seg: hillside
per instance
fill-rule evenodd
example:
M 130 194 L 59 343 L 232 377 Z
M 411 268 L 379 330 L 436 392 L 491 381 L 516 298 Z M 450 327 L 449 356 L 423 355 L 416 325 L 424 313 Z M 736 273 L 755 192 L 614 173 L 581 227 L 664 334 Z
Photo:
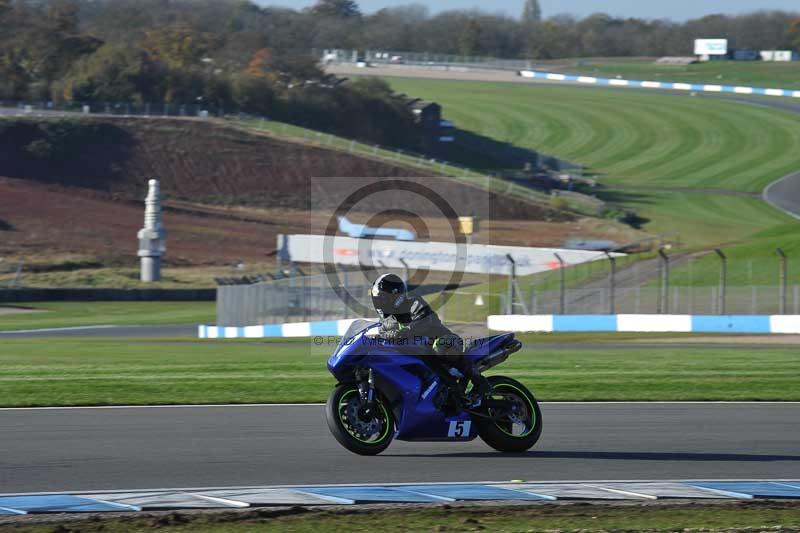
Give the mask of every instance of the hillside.
M 728 269 L 728 284 L 776 286 L 779 280 L 775 248 L 781 247 L 794 258 L 798 221 L 763 201 L 761 195 L 763 188 L 777 179 L 800 170 L 800 120 L 798 109 L 785 100 L 766 98 L 747 100 L 685 94 L 668 94 L 630 89 L 610 89 L 556 85 L 391 78 L 393 88 L 438 101 L 444 106 L 446 118 L 471 131 L 533 149 L 538 149 L 585 164 L 598 180 L 597 194 L 614 207 L 634 210 L 643 220 L 642 227 L 646 232 L 666 235 L 675 245 L 671 253 L 690 253 L 722 247 L 731 259 Z M 712 286 L 719 281 L 719 261 L 713 253 L 671 268 L 673 284 Z M 530 286 L 549 287 L 556 278 L 545 275 L 531 278 Z M 800 268 L 789 268 L 789 283 L 800 283 Z M 584 274 L 573 273 L 579 280 Z
M 26 284 L 136 285 L 136 231 L 142 226 L 142 202 L 148 178 L 159 177 L 165 199 L 164 220 L 169 231 L 167 284 L 210 284 L 213 276 L 238 275 L 227 266 L 239 262 L 261 273 L 272 268 L 277 233 L 305 232 L 325 226 L 332 210 L 342 201 L 342 193 L 381 179 L 403 178 L 435 190 L 460 214 L 475 214 L 485 220 L 475 241 L 557 247 L 570 237 L 609 238 L 621 243 L 636 239 L 634 231 L 615 223 L 586 218 L 518 198 L 498 195 L 453 178 L 421 177 L 419 169 L 367 157 L 196 120 L 87 119 L 0 119 L 0 255 L 8 266 L 26 260 Z M 355 210 L 351 219 L 367 223 L 372 213 L 400 208 L 398 196 L 388 191 Z M 409 209 L 434 219 L 431 236 L 443 235 L 446 224 L 434 208 L 415 201 Z
M 784 111 L 707 97 L 659 94 L 627 89 L 620 90 L 580 87 L 391 78 L 392 87 L 442 103 L 446 117 L 465 129 L 582 163 L 597 177 L 600 193 L 612 203 L 637 212 L 648 221 L 642 228 L 652 233 L 676 234 L 684 244 L 705 247 L 740 241 L 759 232 L 792 220 L 760 200 L 760 191 L 773 180 L 800 169 L 800 117 Z

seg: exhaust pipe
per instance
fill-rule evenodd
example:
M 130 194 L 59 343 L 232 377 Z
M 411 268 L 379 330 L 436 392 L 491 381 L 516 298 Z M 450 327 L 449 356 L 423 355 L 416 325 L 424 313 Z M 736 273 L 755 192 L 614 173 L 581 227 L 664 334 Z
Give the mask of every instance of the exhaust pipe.
M 491 354 L 483 359 L 478 363 L 477 367 L 480 372 L 483 372 L 502 363 L 512 354 L 520 350 L 522 346 L 521 342 L 515 339 L 514 341 L 500 350 Z

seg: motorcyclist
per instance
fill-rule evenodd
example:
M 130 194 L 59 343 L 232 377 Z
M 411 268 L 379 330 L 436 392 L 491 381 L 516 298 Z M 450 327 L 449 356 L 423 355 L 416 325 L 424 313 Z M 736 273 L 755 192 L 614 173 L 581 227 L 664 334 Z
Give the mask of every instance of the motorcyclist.
M 379 336 L 390 339 L 406 338 L 414 341 L 420 338 L 427 338 L 433 342 L 432 349 L 439 362 L 448 367 L 455 368 L 473 383 L 473 395 L 479 398 L 489 392 L 490 387 L 488 382 L 463 354 L 465 349 L 463 340 L 443 324 L 436 313 L 422 297 L 409 295 L 404 281 L 397 275 L 389 273 L 380 276 L 374 283 L 371 290 L 372 301 L 381 323 Z

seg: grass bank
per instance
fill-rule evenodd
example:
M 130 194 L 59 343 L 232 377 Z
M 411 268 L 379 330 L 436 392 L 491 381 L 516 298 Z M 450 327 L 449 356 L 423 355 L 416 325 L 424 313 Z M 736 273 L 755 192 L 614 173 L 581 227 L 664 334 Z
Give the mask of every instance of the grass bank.
M 499 140 L 582 163 L 599 179 L 598 195 L 619 208 L 634 211 L 644 219 L 642 228 L 650 233 L 666 235 L 686 249 L 731 248 L 730 285 L 777 284 L 775 246 L 791 247 L 799 226 L 797 221 L 765 203 L 757 194 L 773 180 L 800 169 L 800 116 L 783 111 L 710 98 L 612 89 L 525 84 L 391 78 L 390 82 L 396 90 L 441 103 L 446 117 L 462 128 Z M 690 272 L 685 266 L 673 271 L 678 285 L 708 285 L 718 273 L 718 265 L 708 256 Z M 754 66 L 722 65 L 714 66 L 697 65 L 698 78 L 712 76 L 714 67 L 747 76 L 747 69 L 759 70 Z M 650 63 L 624 62 L 632 77 L 646 77 Z M 549 273 L 532 277 L 525 285 L 547 288 L 557 276 Z M 791 269 L 789 283 L 800 283 L 800 269 Z M 587 280 L 576 266 L 567 276 L 578 275 L 577 283 Z M 586 66 L 586 73 L 603 74 L 592 69 L 604 67 L 593 64 Z

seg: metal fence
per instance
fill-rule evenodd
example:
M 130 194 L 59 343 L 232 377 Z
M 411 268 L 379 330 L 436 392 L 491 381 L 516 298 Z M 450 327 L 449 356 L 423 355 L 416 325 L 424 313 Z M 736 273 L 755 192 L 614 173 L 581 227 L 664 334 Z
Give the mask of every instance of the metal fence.
M 757 263 L 750 259 L 730 261 L 723 251 L 676 253 L 669 257 L 663 249 L 658 254 L 618 257 L 609 256 L 608 260 L 588 262 L 522 278 L 514 276 L 478 281 L 472 286 L 464 285 L 456 290 L 447 290 L 430 282 L 419 290 L 446 321 L 482 323 L 491 314 L 657 314 L 734 315 L 800 314 L 800 285 L 796 283 L 798 276 L 783 250 L 777 250 L 773 259 L 763 257 Z M 368 290 L 377 272 L 344 272 L 341 285 L 332 288 L 326 275 L 305 276 L 251 285 L 218 287 L 218 324 L 231 326 L 350 318 L 372 314 Z M 343 295 L 346 291 L 358 302 L 359 311 L 344 304 Z M 408 271 L 397 273 L 408 280 Z
M 371 285 L 362 278 L 358 281 L 354 279 L 352 284 L 348 282 L 349 275 L 346 271 L 342 277 L 344 283 L 338 287 L 331 287 L 325 275 L 299 276 L 266 282 L 247 285 L 225 285 L 217 287 L 217 324 L 223 326 L 237 326 L 357 318 L 356 314 L 344 301 L 344 292 L 348 293 L 361 305 L 369 305 L 369 289 Z
M 0 258 L 0 288 L 17 288 L 21 287 L 21 278 L 24 266 L 24 261 L 20 260 L 9 261 L 2 258 Z
M 218 324 L 232 326 L 355 318 L 356 314 L 345 305 L 336 290 L 320 286 L 313 286 L 314 280 L 309 279 L 304 283 L 299 277 L 292 286 L 288 280 L 242 286 L 220 286 L 217 295 Z M 659 313 L 701 315 L 731 314 L 736 315 L 766 315 L 781 314 L 780 286 L 731 287 L 726 291 L 724 303 L 717 287 L 672 287 L 666 299 L 659 287 L 637 287 L 618 288 L 615 295 L 614 314 L 655 314 Z M 593 289 L 565 289 L 564 294 L 565 304 L 562 311 L 560 290 L 524 290 L 515 299 L 513 314 L 612 314 L 610 289 Z M 508 313 L 509 297 L 508 293 L 482 292 L 464 290 L 425 295 L 443 320 L 452 323 L 485 323 L 487 315 Z M 800 314 L 800 285 L 791 285 L 788 290 L 785 314 Z M 367 310 L 371 308 L 368 285 L 349 288 L 350 292 Z
M 509 70 L 513 71 L 534 68 L 535 62 L 524 59 L 504 59 L 482 56 L 474 56 L 443 54 L 424 52 L 393 51 L 389 50 L 366 50 L 362 51 L 338 49 L 334 50 L 319 50 L 313 49 L 312 56 L 322 58 L 323 62 L 332 63 L 355 63 L 359 60 L 374 64 L 384 64 L 422 66 L 434 68 L 465 68 L 476 69 Z
M 566 289 L 563 294 L 560 290 L 527 290 L 514 305 L 514 313 L 539 314 L 684 314 L 711 315 L 729 314 L 738 315 L 787 314 L 800 314 L 800 285 L 791 285 L 788 289 L 785 309 L 781 307 L 781 288 L 777 286 L 728 287 L 723 296 L 718 287 L 672 286 L 666 294 L 658 287 L 639 286 L 631 287 L 617 287 L 612 300 L 610 288 L 576 289 Z M 502 293 L 500 307 L 503 314 L 508 312 L 508 296 Z

